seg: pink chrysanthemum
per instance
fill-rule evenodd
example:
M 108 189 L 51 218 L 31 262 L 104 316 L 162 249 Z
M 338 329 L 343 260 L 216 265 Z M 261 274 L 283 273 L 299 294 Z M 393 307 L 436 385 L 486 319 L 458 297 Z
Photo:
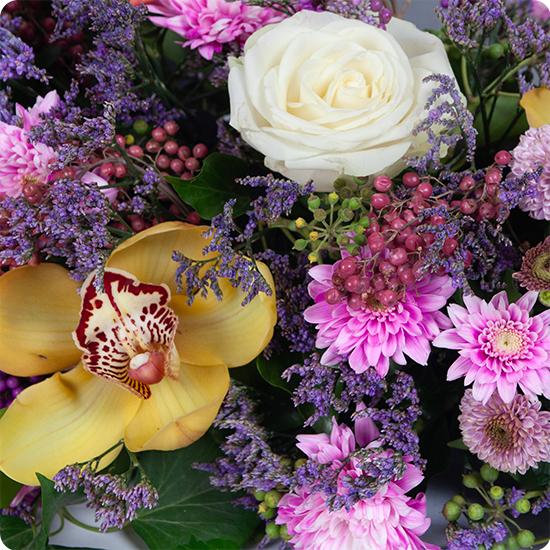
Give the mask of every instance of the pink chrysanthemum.
M 474 399 L 472 390 L 467 390 L 461 402 L 460 407 L 462 413 L 459 417 L 460 425 L 464 442 L 471 452 L 477 454 L 479 458 L 499 471 L 524 474 L 531 467 L 537 467 L 539 462 L 550 462 L 550 412 L 540 411 L 541 405 L 540 401 L 532 402 L 524 395 L 516 394 L 511 403 L 505 403 L 497 393 L 493 394 L 485 404 Z
M 447 379 L 454 380 L 465 375 L 465 385 L 473 384 L 473 398 L 485 404 L 496 389 L 504 401 L 509 404 L 515 397 L 518 385 L 533 400 L 541 393 L 550 399 L 550 358 L 547 351 L 550 347 L 550 309 L 534 317 L 529 317 L 529 313 L 537 299 L 537 292 L 528 292 L 515 303 L 509 304 L 505 292 L 500 292 L 488 303 L 475 296 L 464 296 L 464 302 L 466 309 L 455 304 L 449 306 L 448 313 L 455 327 L 441 333 L 433 342 L 435 346 L 459 350 L 460 357 L 449 368 Z
M 544 125 L 538 128 L 530 128 L 525 134 L 520 137 L 520 141 L 518 145 L 512 152 L 513 161 L 510 165 L 512 172 L 515 176 L 521 176 L 528 171 L 534 170 L 539 162 L 543 167 L 543 172 L 537 185 L 538 196 L 524 199 L 519 205 L 522 210 L 529 213 L 532 218 L 539 219 L 550 220 L 550 125 Z
M 52 172 L 48 167 L 48 163 L 54 156 L 53 148 L 41 143 L 32 143 L 28 140 L 27 132 L 40 121 L 39 114 L 46 112 L 60 100 L 56 92 L 49 92 L 45 98 L 39 97 L 34 107 L 28 110 L 24 109 L 20 104 L 16 105 L 16 114 L 20 118 L 22 127 L 0 122 L 0 192 L 10 197 L 15 197 L 21 194 L 23 186 L 28 183 L 41 184 L 48 182 Z
M 147 5 L 149 11 L 157 15 L 149 18 L 155 25 L 169 28 L 187 40 L 181 44 L 193 49 L 198 48 L 200 54 L 207 59 L 211 59 L 215 52 L 220 53 L 224 43 L 235 42 L 243 44 L 252 33 L 266 25 L 282 20 L 285 16 L 281 13 L 269 8 L 245 5 L 239 1 L 211 0 L 155 0 Z
M 358 373 L 364 372 L 371 366 L 375 367 L 379 375 L 385 376 L 388 371 L 390 358 L 400 365 L 406 364 L 405 354 L 421 365 L 425 365 L 431 350 L 430 342 L 440 333 L 440 329 L 451 327 L 449 319 L 438 310 L 444 306 L 454 291 L 449 277 L 427 274 L 415 284 L 406 287 L 404 298 L 394 306 L 385 307 L 373 298 L 369 306 L 359 309 L 351 309 L 345 301 L 334 305 L 328 304 L 325 300 L 325 293 L 332 288 L 332 276 L 339 264 L 314 266 L 308 273 L 315 279 L 309 286 L 309 292 L 316 303 L 304 312 L 304 317 L 308 322 L 316 324 L 318 331 L 316 346 L 320 349 L 328 348 L 323 355 L 321 361 L 325 365 L 337 364 L 341 360 L 340 355 L 349 355 L 349 365 Z
M 361 500 L 347 510 L 343 508 L 332 512 L 328 506 L 323 492 L 311 492 L 311 487 L 305 486 L 283 496 L 278 506 L 276 524 L 286 524 L 288 533 L 292 536 L 291 543 L 293 548 L 307 550 L 422 550 L 439 548 L 418 539 L 429 527 L 430 521 L 426 516 L 426 496 L 421 493 L 414 499 L 405 495 L 423 480 L 421 472 L 405 458 L 408 466 L 400 479 L 395 478 L 384 485 L 372 498 Z M 373 422 L 368 418 L 358 418 L 355 427 L 355 436 L 349 427 L 334 423 L 330 437 L 326 434 L 298 436 L 300 448 L 311 458 L 320 463 L 331 463 L 334 470 L 342 468 L 338 481 L 338 493 L 343 495 L 347 491 L 340 481 L 345 475 L 356 477 L 362 473 L 353 457 L 343 466 L 343 461 L 355 448 L 356 439 L 360 446 L 376 446 L 376 442 L 372 443 L 379 434 Z M 381 451 L 378 456 L 389 456 L 392 451 Z

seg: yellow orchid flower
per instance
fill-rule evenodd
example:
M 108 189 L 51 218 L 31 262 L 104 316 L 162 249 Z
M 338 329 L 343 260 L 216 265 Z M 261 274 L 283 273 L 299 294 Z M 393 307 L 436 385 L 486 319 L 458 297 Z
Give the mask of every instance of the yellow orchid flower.
M 524 108 L 530 128 L 537 128 L 550 123 L 550 90 L 545 88 L 536 88 L 525 93 L 520 101 L 520 105 Z
M 275 298 L 260 294 L 245 307 L 241 306 L 243 295 L 223 279 L 218 280 L 224 297 L 219 303 L 211 293 L 207 299 L 197 298 L 191 307 L 186 304 L 187 296 L 176 292 L 175 273 L 178 266 L 171 258 L 174 249 L 193 259 L 203 259 L 202 250 L 206 243 L 201 234 L 206 229 L 178 222 L 169 222 L 155 226 L 130 238 L 113 251 L 106 265 L 104 280 L 105 293 L 98 293 L 93 283 L 95 274 L 88 277 L 77 296 L 78 284 L 69 278 L 66 269 L 54 264 L 18 267 L 0 277 L 0 369 L 10 374 L 24 376 L 54 373 L 51 377 L 22 391 L 0 420 L 0 470 L 18 482 L 28 485 L 37 485 L 36 471 L 50 478 L 68 464 L 87 461 L 103 453 L 123 438 L 130 451 L 173 450 L 189 445 L 202 436 L 211 424 L 227 391 L 229 382 L 228 368 L 246 364 L 259 354 L 271 339 L 276 318 Z M 273 280 L 266 266 L 259 264 L 262 273 L 273 289 Z M 103 458 L 102 465 L 106 465 L 116 457 L 116 451 Z

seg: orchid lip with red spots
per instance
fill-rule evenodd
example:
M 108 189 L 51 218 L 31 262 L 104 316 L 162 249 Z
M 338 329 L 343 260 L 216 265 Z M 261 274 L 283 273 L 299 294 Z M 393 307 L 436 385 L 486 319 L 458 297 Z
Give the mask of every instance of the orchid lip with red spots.
M 174 341 L 179 319 L 168 305 L 172 296 L 166 284 L 156 285 L 140 282 L 136 277 L 120 269 L 106 268 L 103 275 L 104 292 L 98 292 L 96 278 L 100 276 L 97 272 L 92 273 L 84 283 L 81 292 L 82 302 L 79 325 L 73 334 L 75 344 L 83 351 L 82 360 L 85 369 L 93 374 L 117 383 L 137 396 L 147 399 L 151 396 L 150 384 L 159 383 L 164 376 L 178 381 L 180 360 Z

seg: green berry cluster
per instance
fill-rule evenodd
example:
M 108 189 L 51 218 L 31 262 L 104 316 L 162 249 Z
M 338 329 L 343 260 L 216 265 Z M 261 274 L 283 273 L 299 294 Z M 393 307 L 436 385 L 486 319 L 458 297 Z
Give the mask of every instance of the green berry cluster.
M 268 538 L 272 539 L 281 538 L 284 540 L 288 540 L 293 536 L 288 534 L 286 525 L 279 525 L 274 522 L 277 512 L 277 507 L 284 494 L 276 489 L 271 490 L 266 492 L 262 490 L 256 490 L 254 493 L 254 497 L 259 501 L 258 514 L 267 521 L 265 530 Z

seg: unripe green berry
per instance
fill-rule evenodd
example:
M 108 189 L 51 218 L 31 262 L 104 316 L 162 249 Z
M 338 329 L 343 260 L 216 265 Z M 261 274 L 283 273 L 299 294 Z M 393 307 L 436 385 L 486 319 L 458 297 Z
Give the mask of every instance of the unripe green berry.
M 320 208 L 319 208 L 314 211 L 313 216 L 315 220 L 322 221 L 326 218 L 326 212 L 324 209 Z
M 502 542 L 498 542 L 492 545 L 491 550 L 506 550 L 506 545 Z
M 373 193 L 373 190 L 370 188 L 362 188 L 360 194 L 361 198 L 368 201 L 372 197 Z
M 265 496 L 264 500 L 265 504 L 271 508 L 275 508 L 277 506 L 283 495 L 276 490 L 272 489 L 265 494 Z
M 532 547 L 535 541 L 535 536 L 533 532 L 529 530 L 525 529 L 519 532 L 517 536 L 517 540 L 521 548 L 525 548 Z
M 495 485 L 491 487 L 489 491 L 490 495 L 494 500 L 498 500 L 502 498 L 504 494 L 504 491 L 501 486 Z
M 456 494 L 458 495 L 453 496 L 451 500 L 456 503 L 460 506 L 462 507 L 463 506 L 467 503 L 466 499 L 460 495 Z
M 341 198 L 344 199 L 349 199 L 351 198 L 353 194 L 351 189 L 349 187 L 345 187 L 341 189 L 339 193 Z
M 502 44 L 498 43 L 494 43 L 489 47 L 489 51 L 488 52 L 490 57 L 494 59 L 498 59 L 504 55 L 504 48 Z
M 301 251 L 305 249 L 308 245 L 308 241 L 304 239 L 297 239 L 294 244 L 294 248 Z
M 520 546 L 515 536 L 511 536 L 507 539 L 506 544 L 506 548 L 509 550 L 519 550 Z
M 265 530 L 268 537 L 268 538 L 273 539 L 279 538 L 280 534 L 280 526 L 273 522 L 267 524 Z
M 468 488 L 475 488 L 481 485 L 479 477 L 480 477 L 478 473 L 477 472 L 475 473 L 468 474 L 464 476 L 463 477 L 463 484 Z
M 332 205 L 336 204 L 339 200 L 339 195 L 335 192 L 331 192 L 327 197 L 328 202 L 331 206 Z
M 276 508 L 269 508 L 264 504 L 266 503 L 261 503 L 259 507 L 259 515 L 265 519 L 272 519 L 276 514 Z
M 355 210 L 361 207 L 361 204 L 355 197 L 351 197 L 349 201 L 349 208 Z
M 345 234 L 338 235 L 337 242 L 340 247 L 347 247 L 350 243 L 350 238 L 349 236 Z
M 474 521 L 476 521 L 482 519 L 484 515 L 484 511 L 482 506 L 478 503 L 474 503 L 469 506 L 469 507 L 467 511 L 468 515 L 468 517 Z
M 480 470 L 480 474 L 483 479 L 484 480 L 488 482 L 495 482 L 499 475 L 499 471 L 489 465 L 488 464 L 484 464 L 481 468 Z
M 288 533 L 288 526 L 285 524 L 280 526 L 280 531 L 279 535 L 282 539 L 286 541 L 290 540 L 293 536 Z
M 486 548 L 485 544 L 481 544 L 480 546 L 479 544 L 477 550 L 487 550 L 487 546 Z
M 335 180 L 333 185 L 335 190 L 339 191 L 345 187 L 346 186 L 346 182 L 343 178 L 339 178 Z
M 358 246 L 354 244 L 350 244 L 347 248 L 348 253 L 352 256 L 357 256 L 360 254 L 361 250 L 362 249 Z
M 450 522 L 455 521 L 460 517 L 461 513 L 461 506 L 452 500 L 449 500 L 444 506 L 442 512 L 446 520 Z
M 524 514 L 530 511 L 531 507 L 531 505 L 528 499 L 522 498 L 515 503 L 514 507 L 519 513 Z
M 365 216 L 362 216 L 358 221 L 358 222 L 362 227 L 367 228 L 371 226 L 372 221 L 369 217 Z
M 254 491 L 254 496 L 259 502 L 263 501 L 266 493 L 264 491 L 257 489 L 259 490 Z
M 356 242 L 354 243 L 360 246 L 364 246 L 366 243 L 366 237 L 362 234 L 358 234 L 353 237 L 353 241 Z
M 354 217 L 354 214 L 352 210 L 348 208 L 345 208 L 339 211 L 339 217 L 343 220 L 347 222 L 351 221 Z
M 307 199 L 308 205 L 308 209 L 313 212 L 314 211 L 320 206 L 320 198 L 314 195 L 312 195 Z
M 543 290 L 539 292 L 539 294 L 538 298 L 541 303 L 542 304 L 546 307 L 550 307 L 550 291 L 548 290 Z
M 141 135 L 145 134 L 148 131 L 149 127 L 148 123 L 144 120 L 139 119 L 141 120 L 136 120 L 133 124 L 133 130 L 136 134 Z

